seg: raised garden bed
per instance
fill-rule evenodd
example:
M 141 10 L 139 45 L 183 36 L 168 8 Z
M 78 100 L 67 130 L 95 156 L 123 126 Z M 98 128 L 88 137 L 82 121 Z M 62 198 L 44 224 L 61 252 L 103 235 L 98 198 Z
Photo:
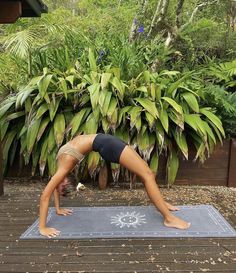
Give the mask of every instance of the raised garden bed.
M 224 141 L 223 145 L 218 144 L 210 158 L 206 160 L 204 164 L 201 164 L 197 162 L 194 162 L 194 150 L 190 151 L 189 161 L 183 160 L 180 163 L 180 167 L 178 172 L 177 179 L 175 183 L 181 185 L 204 185 L 236 187 L 236 139 L 230 139 Z M 6 177 L 20 177 L 24 176 L 28 177 L 31 176 L 30 166 L 25 166 L 19 173 L 19 160 L 16 160 L 14 164 L 10 169 Z M 161 157 L 160 161 L 157 179 L 160 184 L 165 184 L 165 169 L 166 161 L 165 157 Z M 111 180 L 110 176 L 107 177 L 106 173 L 101 173 L 99 179 L 101 184 L 106 184 L 106 179 L 109 184 Z M 0 181 L 0 194 L 3 194 L 3 181 Z M 129 182 L 122 181 L 121 183 L 125 184 L 129 184 Z

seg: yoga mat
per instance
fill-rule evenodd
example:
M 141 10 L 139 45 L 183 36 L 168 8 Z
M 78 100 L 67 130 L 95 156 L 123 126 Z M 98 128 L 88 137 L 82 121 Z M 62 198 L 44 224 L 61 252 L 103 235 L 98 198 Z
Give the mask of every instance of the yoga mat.
M 172 213 L 190 223 L 191 227 L 186 230 L 181 230 L 173 228 L 168 228 L 163 225 L 163 219 L 161 215 L 154 206 L 127 206 L 105 207 L 74 207 L 72 216 L 57 216 L 54 208 L 49 208 L 47 223 L 48 227 L 53 227 L 61 231 L 60 235 L 55 238 L 62 239 L 100 238 L 120 238 L 143 237 L 236 237 L 236 231 L 214 207 L 210 205 L 199 205 L 195 206 L 178 206 L 181 210 Z M 38 219 L 34 224 L 27 229 L 20 237 L 22 239 L 41 239 L 46 237 L 40 235 L 38 231 Z

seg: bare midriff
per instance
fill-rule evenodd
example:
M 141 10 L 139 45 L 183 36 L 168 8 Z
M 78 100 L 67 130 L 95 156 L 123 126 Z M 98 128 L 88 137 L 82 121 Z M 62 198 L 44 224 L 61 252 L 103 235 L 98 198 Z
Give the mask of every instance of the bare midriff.
M 73 147 L 80 153 L 85 155 L 86 154 L 92 151 L 92 145 L 95 138 L 97 134 L 91 134 L 87 135 L 79 135 L 74 138 L 67 143 L 69 144 Z

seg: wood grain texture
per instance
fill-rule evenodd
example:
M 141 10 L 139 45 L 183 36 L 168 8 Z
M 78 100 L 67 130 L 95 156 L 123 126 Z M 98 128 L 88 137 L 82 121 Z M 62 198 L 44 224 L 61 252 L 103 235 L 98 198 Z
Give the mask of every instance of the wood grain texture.
M 93 272 L 110 273 L 132 273 L 130 272 L 144 273 L 159 272 L 164 273 L 173 272 L 178 273 L 191 272 L 195 273 L 204 272 L 214 272 L 235 273 L 236 263 L 236 238 L 153 238 L 117 239 L 67 240 L 19 240 L 19 237 L 26 228 L 33 223 L 38 216 L 38 212 L 39 190 L 34 192 L 24 192 L 6 193 L 6 195 L 0 198 L 0 272 L 81 272 L 89 273 Z M 91 206 L 100 206 L 106 203 L 105 197 L 106 193 L 100 190 L 89 204 Z M 86 200 L 81 198 L 77 200 L 65 199 L 66 206 L 79 206 L 88 205 Z M 118 200 L 110 200 L 109 205 L 123 205 L 129 201 L 116 199 Z
M 0 13 L 0 22 L 1 24 L 6 23 L 14 23 L 22 14 L 22 6 L 21 1 L 1 1 L 0 6 L 1 4 Z
M 221 146 L 220 142 L 215 148 L 211 156 L 203 164 L 194 161 L 195 153 L 194 149 L 192 147 L 189 151 L 189 159 L 188 161 L 181 159 L 180 161 L 180 165 L 175 184 L 184 185 L 197 185 L 230 186 L 236 187 L 236 144 L 236 140 L 225 140 Z M 19 158 L 16 159 L 13 165 L 9 170 L 7 177 L 25 177 L 30 176 L 30 165 L 26 166 L 19 172 Z M 161 184 L 166 184 L 165 180 L 166 166 L 166 157 L 161 154 L 159 161 L 159 165 L 157 178 L 157 182 Z M 101 181 L 101 184 L 106 185 L 106 176 L 109 184 L 112 182 L 112 178 L 110 168 L 108 163 L 108 168 L 107 172 L 103 168 L 101 171 L 101 175 L 97 179 Z M 121 183 L 128 187 L 130 186 L 130 181 L 123 181 L 122 179 Z M 141 184 L 140 180 L 137 178 L 138 184 Z
M 230 144 L 230 160 L 229 164 L 228 179 L 228 186 L 231 187 L 236 187 L 236 139 L 231 139 Z

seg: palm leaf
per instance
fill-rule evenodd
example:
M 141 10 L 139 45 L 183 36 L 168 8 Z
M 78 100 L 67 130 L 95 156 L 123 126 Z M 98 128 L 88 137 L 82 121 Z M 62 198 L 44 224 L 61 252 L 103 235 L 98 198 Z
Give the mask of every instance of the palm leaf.
M 104 117 L 106 116 L 109 108 L 112 96 L 112 93 L 110 92 L 106 92 L 105 98 L 103 104 L 102 108 L 101 106 L 100 109 L 101 113 L 103 116 Z
M 118 126 L 120 124 L 122 119 L 123 119 L 123 123 L 125 123 L 125 114 L 130 110 L 132 106 L 127 106 L 123 107 L 123 108 L 119 110 L 118 117 Z
M 117 107 L 117 103 L 118 103 L 116 98 L 114 97 L 111 98 L 111 99 L 107 113 L 108 120 L 111 120 L 111 117 L 114 112 L 115 111 Z
M 40 175 L 43 176 L 46 164 L 48 152 L 48 139 L 46 136 L 45 138 L 42 145 L 41 152 L 39 160 L 39 163 Z
M 48 154 L 47 159 L 47 163 L 49 175 L 51 176 L 55 174 L 57 165 L 56 162 L 55 157 L 56 159 L 56 149 L 54 149 L 51 151 L 52 152 Z
M 90 94 L 90 97 L 92 108 L 95 109 L 98 103 L 100 93 L 100 89 L 101 85 L 98 83 L 96 83 L 88 87 L 88 90 Z
M 156 137 L 157 139 L 160 152 L 162 151 L 165 141 L 165 133 L 163 128 L 160 122 L 158 122 L 160 121 L 156 122 L 156 128 L 155 133 L 156 131 Z
M 177 132 L 172 130 L 172 135 L 173 135 L 176 142 L 179 148 L 187 160 L 188 160 L 188 146 L 186 140 L 186 138 L 183 132 L 181 132 L 177 131 Z
M 140 116 L 142 109 L 142 107 L 138 106 L 134 106 L 132 107 L 131 107 L 129 111 L 128 112 L 128 113 L 130 117 L 130 123 L 131 129 L 134 127 L 137 122 L 137 121 Z
M 8 160 L 9 154 L 9 150 L 17 133 L 17 129 L 15 128 L 13 129 L 6 134 L 3 140 L 3 144 L 2 146 L 3 148 L 2 153 L 4 165 L 4 170 L 5 168 Z
M 42 136 L 50 121 L 50 119 L 51 118 L 47 117 L 44 119 L 43 120 L 40 125 L 37 137 L 37 141 L 38 141 L 40 140 Z
M 95 118 L 93 113 L 91 113 L 86 120 L 85 127 L 85 133 L 88 134 L 93 134 L 97 133 L 98 125 L 97 120 L 96 122 L 96 118 Z
M 37 140 L 37 137 L 41 122 L 41 119 L 34 119 L 31 123 L 27 131 L 27 150 L 29 154 L 31 154 L 33 147 L 35 144 Z
M 71 135 L 73 138 L 76 133 L 77 133 L 80 126 L 84 122 L 91 110 L 90 108 L 84 108 L 74 116 L 66 130 L 68 132 L 71 128 L 72 130 Z
M 51 74 L 47 75 L 46 75 L 43 77 L 42 78 L 38 83 L 38 86 L 39 92 L 42 98 L 44 98 L 46 94 L 47 90 L 53 76 L 54 75 L 49 75 Z
M 48 137 L 47 146 L 48 151 L 49 153 L 55 148 L 56 144 L 55 136 L 54 132 L 54 128 L 53 125 L 50 129 L 49 133 L 47 137 Z
M 4 115 L 11 107 L 15 102 L 15 100 L 12 101 L 3 105 L 1 105 L 0 110 L 0 118 L 1 120 Z
M 57 146 L 58 147 L 60 147 L 64 139 L 65 127 L 65 119 L 63 114 L 61 113 L 62 114 L 57 114 L 55 119 L 54 122 L 53 127 L 54 125 L 54 134 Z
M 175 95 L 175 93 L 178 88 L 181 84 L 181 83 L 185 81 L 185 79 L 189 77 L 192 72 L 188 73 L 187 73 L 175 82 L 170 85 L 167 91 L 167 94 L 170 96 L 174 97 Z
M 171 120 L 178 126 L 183 130 L 184 130 L 184 116 L 181 114 L 180 114 L 174 110 L 170 110 L 172 111 L 169 111 L 169 115 L 168 115 Z
M 97 68 L 96 61 L 94 53 L 94 50 L 90 48 L 89 49 L 89 59 L 90 69 L 93 71 L 97 72 Z
M 42 103 L 44 104 L 40 105 L 40 107 L 39 107 L 36 115 L 35 118 L 38 119 L 47 111 L 48 111 L 49 108 L 47 103 Z
M 164 101 L 168 102 L 168 104 L 172 106 L 179 114 L 182 114 L 183 112 L 182 107 L 172 99 L 168 97 L 162 97 L 162 100 L 166 100 Z
M 10 121 L 16 119 L 25 115 L 25 111 L 20 111 L 18 112 L 17 112 L 10 114 L 6 117 L 6 121 Z
M 139 102 L 144 108 L 147 111 L 156 119 L 159 115 L 158 111 L 156 107 L 155 102 L 150 101 L 148 98 L 135 98 L 135 100 Z
M 55 104 L 50 105 L 49 109 L 49 113 L 50 119 L 52 122 L 56 114 L 60 104 L 60 102 L 62 98 L 63 97 L 59 97 L 55 102 Z
M 168 133 L 169 127 L 169 123 L 168 114 L 166 110 L 165 109 L 161 109 L 160 113 L 159 118 L 163 127 L 166 132 L 167 133 Z
M 123 84 L 121 80 L 120 81 L 117 77 L 113 77 L 112 81 L 111 79 L 111 84 L 115 87 L 118 92 L 117 93 L 120 100 L 123 101 L 124 93 L 125 89 Z
M 155 118 L 150 113 L 146 111 L 145 113 L 146 119 L 149 125 L 149 129 L 152 130 L 153 126 L 154 127 L 156 119 L 155 121 Z
M 95 177 L 95 176 L 99 170 L 99 165 L 100 157 L 99 153 L 95 152 L 93 152 L 93 151 L 89 153 L 88 157 L 88 161 L 87 161 L 89 173 L 91 177 Z
M 199 112 L 199 107 L 198 102 L 195 96 L 192 94 L 188 92 L 182 94 L 181 95 L 185 100 L 191 109 L 197 113 Z
M 169 153 L 167 163 L 167 180 L 168 184 L 173 184 L 174 182 L 175 181 L 179 166 L 179 159 L 175 150 L 172 147 L 171 151 L 169 148 Z
M 221 123 L 220 119 L 206 108 L 201 108 L 200 110 L 200 114 L 201 113 L 207 117 L 219 130 L 224 137 L 225 137 L 225 133 Z
M 111 73 L 102 73 L 101 80 L 101 87 L 103 91 L 108 85 L 110 79 L 112 75 Z
M 9 126 L 9 122 L 4 121 L 6 120 L 1 120 L 0 123 L 0 133 L 1 139 L 0 137 L 1 141 L 2 141 L 5 136 L 5 135 L 8 130 Z
M 158 167 L 159 159 L 158 152 L 155 151 L 152 156 L 151 159 L 150 164 L 150 168 L 154 173 L 156 176 L 158 171 Z
M 34 176 L 35 176 L 36 169 L 39 162 L 39 158 L 41 149 L 39 147 L 35 147 L 37 148 L 33 150 L 32 155 L 32 164 L 31 175 Z
M 109 129 L 109 123 L 106 118 L 107 117 L 103 117 L 102 120 L 102 127 L 104 132 L 107 133 L 108 133 Z

